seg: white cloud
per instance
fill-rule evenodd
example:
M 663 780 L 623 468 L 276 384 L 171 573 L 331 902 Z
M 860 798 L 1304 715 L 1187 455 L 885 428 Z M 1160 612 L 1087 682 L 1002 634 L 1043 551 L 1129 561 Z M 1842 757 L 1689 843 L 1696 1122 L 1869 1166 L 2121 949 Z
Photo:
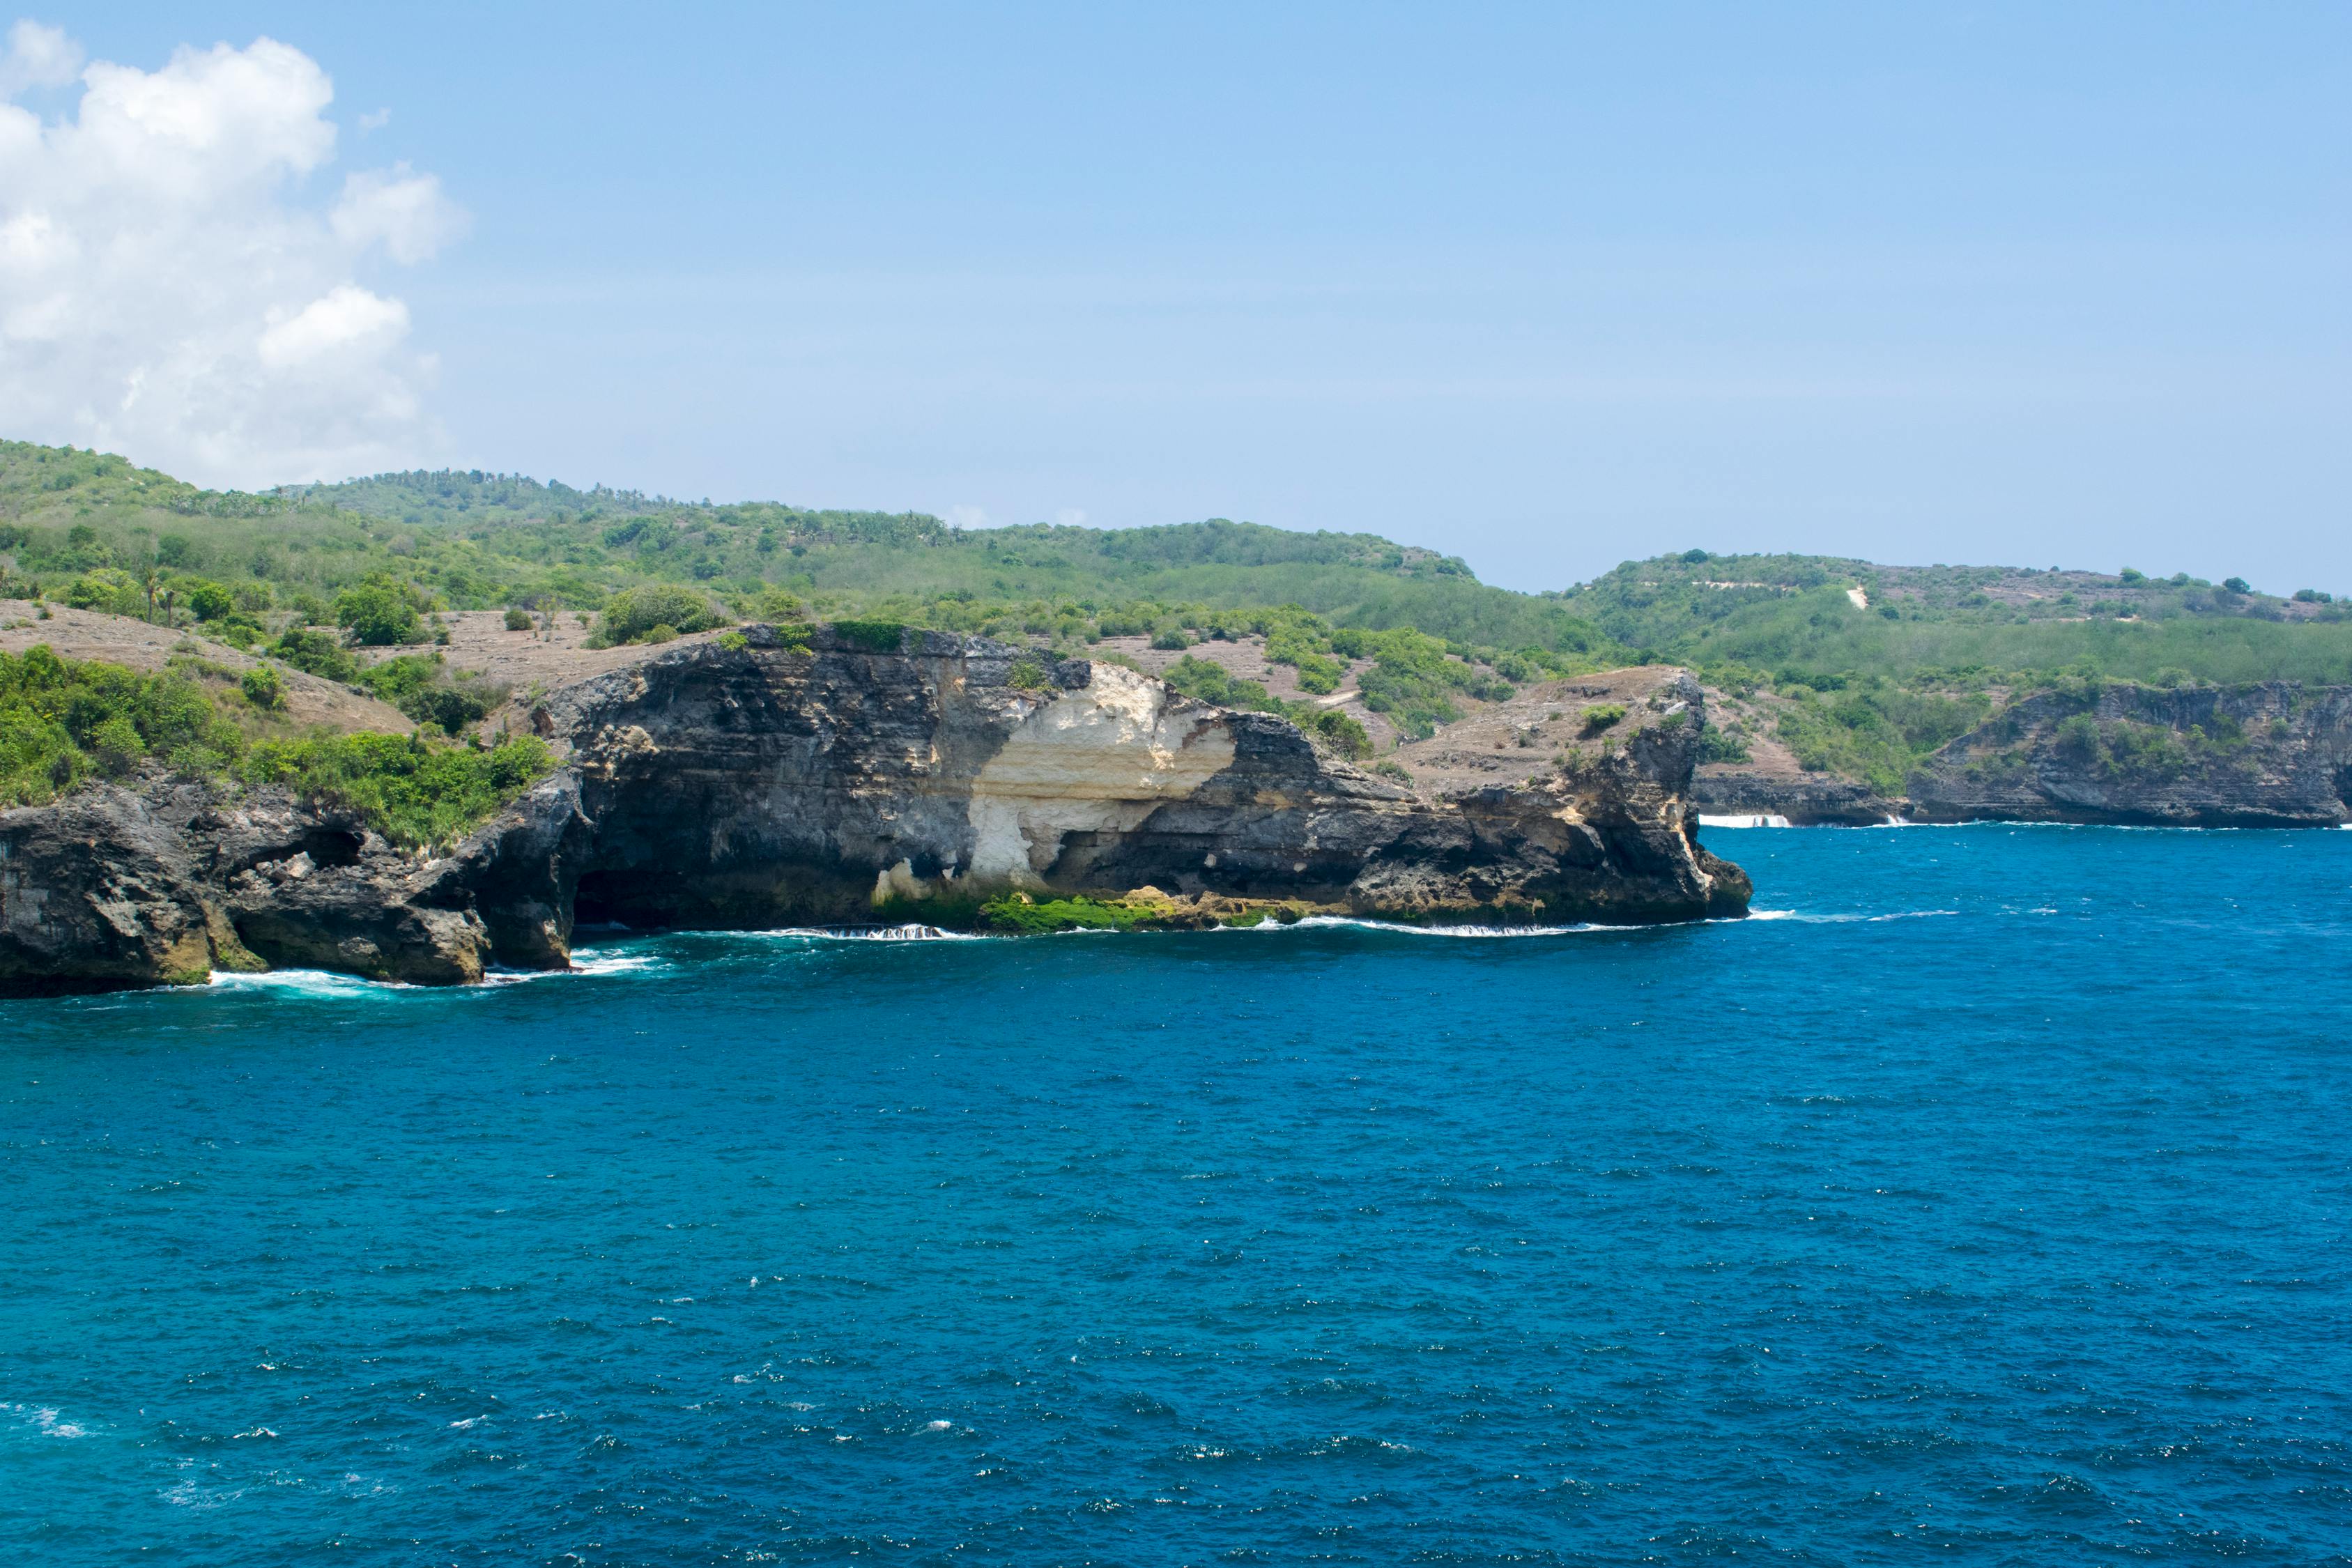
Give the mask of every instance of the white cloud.
M 1055 511 L 1055 521 L 1057 525 L 1065 527 L 1080 527 L 1086 523 L 1087 514 L 1083 509 L 1066 507 Z
M 71 81 L 81 68 L 83 51 L 60 29 L 21 18 L 10 29 L 5 55 L 0 58 L 0 97 L 10 97 L 31 87 L 57 87 Z
M 959 504 L 950 506 L 945 510 L 944 520 L 950 526 L 958 529 L 980 529 L 989 526 L 989 514 L 983 508 L 972 505 Z M 5 244 L 5 236 L 0 236 L 0 244 Z
M 463 231 L 466 216 L 443 195 L 438 179 L 432 175 L 415 175 L 404 162 L 391 170 L 355 173 L 346 177 L 342 196 L 331 215 L 331 222 L 337 236 L 357 248 L 380 239 L 394 260 L 410 265 L 427 259 Z
M 0 434 L 100 447 L 204 482 L 248 486 L 344 475 L 418 461 L 440 442 L 424 405 L 436 363 L 411 343 L 408 307 L 362 280 L 373 264 L 424 262 L 460 233 L 465 219 L 434 178 L 403 166 L 349 174 L 331 205 L 307 189 L 336 153 L 331 79 L 301 51 L 264 37 L 245 47 L 182 48 L 154 72 L 99 60 L 79 73 L 84 91 L 74 110 L 49 121 L 8 100 L 28 88 L 70 82 L 81 51 L 59 31 L 18 22 L 0 59 Z

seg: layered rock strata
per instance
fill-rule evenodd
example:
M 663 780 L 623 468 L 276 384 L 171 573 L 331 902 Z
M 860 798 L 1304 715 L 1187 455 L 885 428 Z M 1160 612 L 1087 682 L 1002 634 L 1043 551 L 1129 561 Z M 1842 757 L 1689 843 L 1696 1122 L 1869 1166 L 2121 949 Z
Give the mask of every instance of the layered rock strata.
M 1411 920 L 1660 922 L 1745 912 L 1748 879 L 1698 846 L 1687 794 L 1703 700 L 1689 678 L 1667 671 L 1620 745 L 1533 781 L 1426 795 L 1322 754 L 1286 721 L 1191 700 L 1129 669 L 1080 659 L 1053 665 L 985 639 L 925 632 L 790 635 L 753 626 L 740 637 L 686 644 L 551 694 L 527 717 L 562 758 L 561 769 L 447 854 L 406 856 L 350 820 L 272 795 L 160 781 L 0 815 L 0 988 L 99 987 L 199 977 L 209 966 L 302 965 L 422 983 L 468 982 L 490 965 L 562 967 L 575 921 L 735 929 L 909 919 L 966 924 L 994 896 L 1153 897 L 1177 923 L 1263 904 Z
M 2271 682 L 2233 687 L 2155 688 L 2115 684 L 2089 696 L 2046 692 L 2011 706 L 1980 728 L 1947 744 L 1909 778 L 1907 815 L 1920 821 L 2008 820 L 2209 826 L 2331 826 L 2352 820 L 2352 687 Z

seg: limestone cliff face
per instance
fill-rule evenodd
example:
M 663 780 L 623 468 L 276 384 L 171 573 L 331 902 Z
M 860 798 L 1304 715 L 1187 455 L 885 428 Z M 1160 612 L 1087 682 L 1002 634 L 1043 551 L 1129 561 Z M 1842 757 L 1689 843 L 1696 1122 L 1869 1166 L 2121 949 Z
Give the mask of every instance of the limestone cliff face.
M 1938 751 L 1909 781 L 1909 816 L 1927 822 L 1984 819 L 2222 826 L 2328 826 L 2352 820 L 2352 689 L 2274 682 L 2228 688 L 2105 687 L 2095 697 L 2045 693 L 2018 703 Z
M 574 862 L 580 918 L 661 924 L 753 925 L 873 919 L 877 909 L 942 916 L 1007 890 L 1118 896 L 1147 886 L 1174 896 L 1297 901 L 1321 908 L 1423 917 L 1662 921 L 1743 910 L 1746 879 L 1696 847 L 1685 805 L 1689 741 L 1634 746 L 1588 775 L 1434 802 L 1321 754 L 1286 721 L 1193 702 L 1118 666 L 1075 660 L 1052 668 L 1035 690 L 1012 685 L 1016 652 L 983 639 L 910 631 L 902 650 L 877 653 L 821 630 L 806 652 L 755 630 L 750 647 L 731 652 L 709 644 L 567 689 L 548 704 L 544 727 L 569 745 L 593 842 Z
M 988 640 L 917 631 L 882 650 L 822 628 L 801 642 L 757 626 L 736 647 L 692 642 L 552 694 L 530 718 L 564 760 L 561 770 L 446 855 L 405 855 L 348 819 L 278 795 L 155 780 L 141 790 L 107 786 L 46 807 L 0 813 L 0 992 L 103 987 L 199 978 L 213 966 L 303 965 L 431 984 L 477 980 L 488 966 L 562 967 L 575 921 L 731 929 L 910 919 L 968 922 L 984 900 L 1012 891 L 1117 897 L 1155 889 L 1179 923 L 1256 901 L 1412 919 L 1654 922 L 1744 912 L 1748 879 L 1696 845 L 1687 795 L 1699 692 L 1670 674 L 1620 750 L 1538 780 L 1424 796 L 1322 755 L 1286 721 L 1197 703 L 1119 667 L 1075 659 L 1045 669 Z

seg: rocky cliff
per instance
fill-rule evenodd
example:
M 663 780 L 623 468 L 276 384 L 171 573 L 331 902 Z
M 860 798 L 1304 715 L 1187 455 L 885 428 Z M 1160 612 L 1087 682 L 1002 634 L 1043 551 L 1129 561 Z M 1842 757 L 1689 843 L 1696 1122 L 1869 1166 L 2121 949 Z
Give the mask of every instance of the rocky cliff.
M 1208 923 L 1262 904 L 1415 920 L 1659 922 L 1744 912 L 1748 879 L 1698 846 L 1687 799 L 1701 694 L 1685 675 L 1655 673 L 1648 703 L 1605 755 L 1570 759 L 1541 777 L 1448 792 L 1406 788 L 1323 755 L 1286 721 L 1198 703 L 1120 667 L 1076 659 L 1053 666 L 986 639 L 932 633 L 751 628 L 741 637 L 686 643 L 547 696 L 527 717 L 563 759 L 561 769 L 448 854 L 405 856 L 353 822 L 273 794 L 165 781 L 87 792 L 53 805 L 0 813 L 0 989 L 95 988 L 199 978 L 213 966 L 302 965 L 428 984 L 477 980 L 488 966 L 562 967 L 575 920 L 653 926 L 750 928 L 907 919 L 968 924 L 991 897 L 1150 897 L 1168 923 Z
M 1983 819 L 2214 826 L 2331 826 L 2352 819 L 2352 689 L 2273 682 L 2242 686 L 2165 689 L 2114 684 L 2092 693 L 2044 693 L 2013 704 L 1978 730 L 1944 746 L 1909 780 L 1907 814 L 1916 821 L 1945 822 Z

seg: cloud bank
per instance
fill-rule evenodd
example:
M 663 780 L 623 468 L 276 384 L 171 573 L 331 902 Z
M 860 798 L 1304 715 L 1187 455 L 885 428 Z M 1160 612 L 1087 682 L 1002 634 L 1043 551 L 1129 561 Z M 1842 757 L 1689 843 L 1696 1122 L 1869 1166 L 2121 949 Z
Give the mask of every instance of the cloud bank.
M 0 436 L 99 447 L 200 482 L 248 488 L 406 466 L 440 443 L 425 402 L 436 363 L 413 345 L 407 306 L 361 281 L 365 268 L 423 263 L 461 232 L 465 219 L 433 176 L 402 165 L 349 174 L 329 200 L 308 192 L 336 151 L 331 79 L 302 52 L 264 37 L 246 47 L 181 48 L 157 71 L 92 61 L 62 31 L 19 20 L 0 59 Z M 14 100 L 79 80 L 83 91 L 71 111 L 48 121 Z

